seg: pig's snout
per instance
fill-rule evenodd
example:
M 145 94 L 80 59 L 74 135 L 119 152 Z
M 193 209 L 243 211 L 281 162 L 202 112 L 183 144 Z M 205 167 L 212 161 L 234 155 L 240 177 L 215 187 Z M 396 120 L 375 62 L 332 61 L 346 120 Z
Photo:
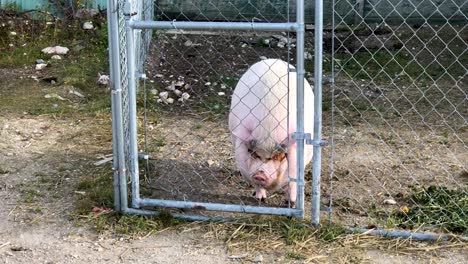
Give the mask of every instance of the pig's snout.
M 268 181 L 268 179 L 264 171 L 257 171 L 253 176 L 253 180 L 258 184 L 265 187 L 267 185 Z

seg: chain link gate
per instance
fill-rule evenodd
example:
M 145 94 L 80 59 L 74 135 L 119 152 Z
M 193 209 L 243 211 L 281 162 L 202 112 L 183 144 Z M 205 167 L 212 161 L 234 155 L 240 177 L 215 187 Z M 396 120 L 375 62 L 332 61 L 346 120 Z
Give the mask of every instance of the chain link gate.
M 176 13 L 169 16 L 164 6 L 168 2 L 132 1 L 109 1 L 109 26 L 111 49 L 111 62 L 114 164 L 115 209 L 124 213 L 153 214 L 158 212 L 144 208 L 174 208 L 180 210 L 172 216 L 193 219 L 213 219 L 207 211 L 287 215 L 302 218 L 305 210 L 304 181 L 304 170 L 297 169 L 297 178 L 289 180 L 297 183 L 297 207 L 280 205 L 278 195 L 272 195 L 271 202 L 261 203 L 251 197 L 251 187 L 233 171 L 232 150 L 226 125 L 228 118 L 219 118 L 227 113 L 226 99 L 212 98 L 223 96 L 227 98 L 241 74 L 249 66 L 265 57 L 280 58 L 290 63 L 295 60 L 296 69 L 289 69 L 287 76 L 297 77 L 297 131 L 293 135 L 298 151 L 298 168 L 309 161 L 304 161 L 304 145 L 314 145 L 314 167 L 320 172 L 320 150 L 322 144 L 320 133 L 321 118 L 315 120 L 314 139 L 310 138 L 313 131 L 304 131 L 304 113 L 303 90 L 305 73 L 304 68 L 304 1 L 299 1 L 293 6 L 287 1 L 260 1 L 263 6 L 250 3 L 249 10 L 235 1 L 226 3 L 239 15 L 234 19 L 228 18 L 218 9 L 223 22 L 216 22 L 220 17 L 205 17 L 202 8 L 217 10 L 223 1 L 186 2 L 186 6 L 176 6 Z M 200 45 L 199 41 L 212 44 L 213 37 L 221 39 L 243 39 L 234 47 L 225 42 L 226 48 L 210 49 L 205 53 L 196 52 L 197 62 L 186 52 Z M 240 54 L 232 53 L 232 58 L 223 57 L 228 49 L 252 49 L 255 57 L 242 58 Z M 321 85 L 315 85 L 315 111 L 320 111 L 315 116 L 320 117 L 321 106 Z M 263 37 L 255 44 L 249 43 L 249 36 L 270 36 L 274 33 L 275 48 Z M 318 224 L 319 200 L 319 184 L 314 188 L 315 208 L 314 223 Z M 221 54 L 219 61 L 225 68 L 210 65 L 210 53 Z M 321 48 L 317 52 L 316 80 L 321 80 Z M 204 149 L 213 147 L 209 140 L 213 140 L 221 148 L 211 153 L 202 153 Z M 151 30 L 156 30 L 152 39 L 156 47 L 153 51 L 148 44 L 151 37 Z M 192 21 L 194 9 L 203 21 Z M 296 22 L 290 22 L 290 10 L 296 13 Z M 152 20 L 153 8 L 160 21 Z M 173 100 L 169 101 L 170 96 L 180 96 L 178 101 Z M 296 49 L 297 56 L 291 59 L 292 49 Z M 198 209 L 197 214 L 186 214 L 186 210 L 193 211 Z M 266 51 L 258 52 L 256 44 Z M 142 65 L 148 59 L 144 74 Z M 185 115 L 177 111 L 187 111 L 191 116 Z M 313 177 L 318 184 L 319 173 Z M 265 16 L 259 10 L 269 10 Z M 316 29 L 320 30 L 321 18 Z M 183 63 L 178 62 L 174 52 Z M 294 31 L 296 39 L 289 33 Z M 154 111 L 161 115 L 156 118 Z M 309 112 L 306 117 L 313 119 Z M 281 6 L 275 6 L 279 2 L 283 2 Z M 322 42 L 320 33 L 318 43 Z M 128 196 L 132 200 L 129 206 Z M 306 102 L 310 107 L 313 102 Z M 206 63 L 200 66 L 199 61 Z

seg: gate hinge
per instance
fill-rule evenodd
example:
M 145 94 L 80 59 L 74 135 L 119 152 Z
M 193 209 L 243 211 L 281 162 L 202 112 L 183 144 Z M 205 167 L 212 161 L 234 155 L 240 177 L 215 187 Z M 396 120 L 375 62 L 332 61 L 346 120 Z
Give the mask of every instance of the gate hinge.
M 132 12 L 132 3 L 130 2 L 125 2 L 124 4 L 123 15 L 126 16 L 133 16 L 137 14 L 137 12 Z

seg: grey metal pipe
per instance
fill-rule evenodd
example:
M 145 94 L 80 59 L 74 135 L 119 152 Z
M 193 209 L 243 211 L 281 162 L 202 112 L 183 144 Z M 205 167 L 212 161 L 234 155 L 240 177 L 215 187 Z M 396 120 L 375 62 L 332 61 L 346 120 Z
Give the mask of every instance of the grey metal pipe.
M 163 207 L 176 208 L 191 209 L 198 210 L 219 211 L 232 212 L 245 213 L 260 214 L 283 215 L 297 217 L 300 215 L 301 211 L 300 209 L 287 208 L 267 207 L 243 205 L 225 204 L 196 202 L 184 201 L 162 200 L 151 199 L 147 198 L 143 198 L 138 201 L 139 206 L 144 206 Z
M 120 63 L 113 63 L 111 65 L 114 76 L 112 77 L 113 85 L 111 88 L 111 100 L 113 104 L 113 126 L 115 127 L 116 137 L 116 143 L 113 147 L 117 149 L 117 156 L 113 156 L 117 161 L 118 167 L 113 169 L 118 170 L 118 178 L 116 183 L 114 177 L 114 186 L 119 190 L 114 190 L 114 200 L 119 200 L 114 202 L 114 206 L 118 205 L 118 211 L 124 211 L 128 208 L 127 197 L 127 189 L 125 156 L 124 143 L 123 113 L 122 98 L 122 92 L 120 70 Z M 114 0 L 112 0 L 112 8 L 107 11 L 113 13 L 112 27 L 116 30 L 109 32 L 114 40 L 118 40 L 119 36 L 117 28 L 118 24 L 117 4 Z M 114 41 L 111 43 L 112 57 L 112 62 L 118 62 L 120 58 L 119 55 L 119 41 Z
M 186 220 L 195 221 L 201 221 L 222 222 L 234 222 L 239 220 L 240 219 L 236 219 L 227 217 L 214 217 L 199 215 L 195 215 L 176 213 L 172 213 L 171 216 L 175 218 L 186 219 Z M 160 212 L 158 211 L 147 210 L 141 209 L 128 208 L 125 212 L 125 213 L 150 216 L 151 215 L 156 215 L 154 216 L 160 215 Z
M 322 133 L 322 71 L 323 51 L 322 47 L 323 39 L 323 0 L 315 0 L 315 52 L 314 85 L 314 125 L 313 142 L 315 142 L 313 149 L 312 193 L 311 218 L 312 225 L 317 226 L 319 225 L 320 217 L 320 188 L 321 166 L 321 150 L 322 146 L 317 143 L 321 141 Z
M 456 236 L 454 235 L 440 234 L 422 233 L 405 231 L 391 230 L 379 230 L 360 228 L 352 228 L 348 229 L 348 233 L 359 233 L 386 237 L 399 238 L 411 239 L 416 240 L 420 240 L 437 241 L 453 239 L 464 241 L 468 241 L 468 237 L 464 236 Z
M 129 139 L 130 157 L 131 161 L 130 168 L 132 195 L 132 207 L 137 208 L 139 207 L 138 203 L 139 199 L 139 182 L 138 157 L 137 134 L 137 122 L 136 99 L 136 77 L 137 73 L 135 65 L 136 61 L 135 50 L 135 44 L 134 29 L 130 25 L 133 20 L 132 16 L 126 16 L 126 34 L 127 54 L 128 94 L 129 114 L 128 118 L 129 130 Z
M 292 32 L 297 29 L 297 23 L 283 23 L 241 22 L 198 22 L 176 21 L 131 21 L 130 26 L 135 29 L 167 29 L 196 30 L 241 30 L 264 31 L 287 31 Z
M 118 52 L 116 50 L 115 43 L 118 43 L 118 38 L 116 24 L 118 18 L 116 13 L 108 10 L 114 10 L 114 5 L 115 1 L 109 0 L 107 2 L 108 9 L 107 14 L 108 27 L 109 59 L 109 65 L 110 85 L 111 91 L 115 91 L 116 87 L 116 80 L 120 79 L 116 74 L 119 74 L 119 70 L 117 67 L 119 64 Z M 118 143 L 117 135 L 118 131 L 117 125 L 115 121 L 117 119 L 116 114 L 116 100 L 115 96 L 111 92 L 111 106 L 112 124 L 113 168 L 113 177 L 114 199 L 114 210 L 120 211 L 120 201 L 119 178 L 119 172 L 118 170 L 119 166 Z
M 300 135 L 304 135 L 304 79 L 305 75 L 304 62 L 304 36 L 305 32 L 304 17 L 304 0 L 299 0 L 296 4 L 297 6 L 296 17 L 297 25 L 296 33 L 297 43 L 296 51 L 297 63 L 296 67 L 297 79 L 297 91 L 296 96 L 297 98 L 296 103 L 297 127 L 296 132 Z M 297 218 L 304 218 L 304 169 L 303 171 L 304 163 L 304 150 L 305 138 L 302 137 L 296 141 L 297 147 L 297 167 L 296 171 L 297 189 L 297 198 L 296 204 L 297 208 L 301 210 L 301 214 Z

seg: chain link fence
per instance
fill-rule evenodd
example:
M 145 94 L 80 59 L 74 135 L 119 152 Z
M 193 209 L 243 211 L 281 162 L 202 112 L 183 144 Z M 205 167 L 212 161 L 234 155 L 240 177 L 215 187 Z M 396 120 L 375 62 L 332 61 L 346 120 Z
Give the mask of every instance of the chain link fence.
M 415 230 L 438 230 L 466 235 L 468 169 L 467 142 L 467 49 L 468 33 L 465 1 L 365 1 L 337 0 L 324 2 L 325 31 L 323 35 L 324 67 L 323 132 L 331 144 L 324 149 L 324 164 L 331 164 L 322 168 L 322 207 L 327 209 L 332 221 L 351 227 Z M 296 33 L 222 30 L 188 30 L 174 27 L 166 29 L 136 31 L 137 71 L 147 75 L 139 84 L 136 119 L 139 135 L 134 141 L 146 159 L 140 162 L 137 171 L 141 178 L 132 192 L 139 192 L 143 197 L 172 201 L 275 207 L 282 206 L 283 195 L 271 191 L 266 202 L 252 198 L 252 187 L 237 171 L 228 125 L 231 95 L 242 74 L 254 63 L 266 58 L 279 58 L 296 66 Z M 163 21 L 248 22 L 295 22 L 295 1 L 240 1 L 154 1 L 143 1 L 137 9 L 142 16 L 136 20 L 150 20 L 154 11 L 155 20 Z M 124 1 L 118 1 L 121 82 L 125 135 L 130 134 L 127 82 Z M 305 2 L 307 28 L 304 51 L 306 78 L 313 85 L 314 60 L 313 2 Z M 312 175 L 305 172 L 305 215 L 309 215 Z M 134 153 L 126 158 L 126 169 L 133 167 Z M 132 153 L 130 145 L 126 145 L 126 153 Z M 124 142 L 133 141 L 127 135 Z
M 324 191 L 333 197 L 333 220 L 351 226 L 385 229 L 400 229 L 426 231 L 441 230 L 445 232 L 467 234 L 468 194 L 468 170 L 467 125 L 468 112 L 467 57 L 468 28 L 467 1 L 358 1 L 336 0 L 336 6 L 348 6 L 348 12 L 335 12 L 335 27 L 326 40 L 328 70 L 333 67 L 335 82 L 327 102 L 333 103 L 333 120 L 325 113 L 324 129 L 330 132 L 333 127 L 334 143 L 332 166 L 332 190 L 327 185 Z

